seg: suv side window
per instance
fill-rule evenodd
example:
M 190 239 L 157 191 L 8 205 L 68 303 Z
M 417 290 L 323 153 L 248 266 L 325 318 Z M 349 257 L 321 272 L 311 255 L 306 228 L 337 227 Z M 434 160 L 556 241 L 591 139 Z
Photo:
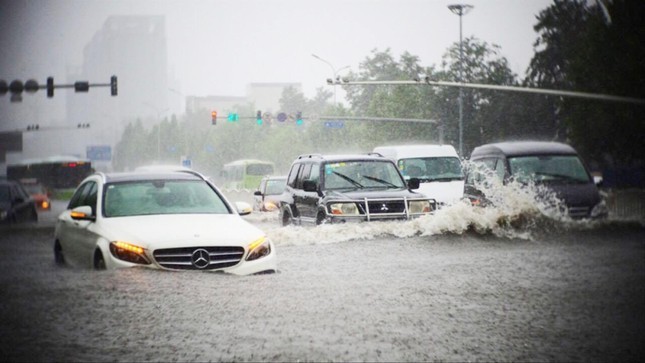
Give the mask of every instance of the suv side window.
M 303 182 L 308 179 L 311 171 L 312 164 L 310 163 L 305 163 L 300 169 L 300 170 L 296 183 L 296 188 L 299 189 L 303 189 Z
M 298 175 L 299 169 L 300 168 L 302 164 L 298 163 L 293 165 L 289 175 L 287 184 L 291 187 L 295 188 L 296 186 L 296 179 Z

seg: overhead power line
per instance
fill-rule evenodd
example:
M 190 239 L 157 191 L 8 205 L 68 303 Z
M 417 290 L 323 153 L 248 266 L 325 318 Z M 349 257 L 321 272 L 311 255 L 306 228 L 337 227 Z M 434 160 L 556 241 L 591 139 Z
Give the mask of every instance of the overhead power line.
M 645 99 L 604 94 L 548 89 L 497 85 L 470 83 L 466 83 L 441 81 L 434 81 L 427 78 L 425 80 L 397 81 L 354 81 L 336 80 L 335 82 L 330 79 L 326 80 L 329 85 L 420 85 L 427 84 L 425 85 L 444 87 L 458 87 L 478 89 L 484 89 L 542 94 L 583 98 L 620 102 L 640 104 L 645 104 Z

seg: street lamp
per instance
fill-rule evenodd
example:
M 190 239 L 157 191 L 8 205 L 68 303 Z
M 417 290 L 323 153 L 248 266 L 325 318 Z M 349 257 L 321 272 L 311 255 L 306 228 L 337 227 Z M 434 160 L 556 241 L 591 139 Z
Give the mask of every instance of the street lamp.
M 329 65 L 331 69 L 333 74 L 334 90 L 334 106 L 338 105 L 337 104 L 336 97 L 336 92 L 337 74 L 342 70 L 350 68 L 350 66 L 344 66 L 337 70 L 335 68 L 330 62 L 320 57 L 315 54 L 312 54 L 313 57 Z
M 462 4 L 453 4 L 448 6 L 449 10 L 455 14 L 459 16 L 460 37 L 459 50 L 459 83 L 463 83 L 463 55 L 462 42 L 463 44 L 462 35 L 462 16 L 468 13 L 473 7 L 472 5 Z M 459 108 L 459 154 L 463 159 L 463 89 L 461 86 L 459 89 L 459 98 L 458 102 Z

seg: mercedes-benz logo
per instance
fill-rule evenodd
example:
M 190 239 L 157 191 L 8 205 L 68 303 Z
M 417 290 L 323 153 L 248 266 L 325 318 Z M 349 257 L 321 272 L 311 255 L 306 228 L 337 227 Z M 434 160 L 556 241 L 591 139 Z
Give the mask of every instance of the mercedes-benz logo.
M 209 265 L 210 261 L 209 252 L 204 249 L 197 249 L 192 253 L 191 260 L 192 264 L 197 268 L 199 269 L 203 269 L 207 267 Z
M 385 203 L 383 203 L 381 208 L 380 209 L 380 210 L 385 212 L 389 210 L 389 209 Z

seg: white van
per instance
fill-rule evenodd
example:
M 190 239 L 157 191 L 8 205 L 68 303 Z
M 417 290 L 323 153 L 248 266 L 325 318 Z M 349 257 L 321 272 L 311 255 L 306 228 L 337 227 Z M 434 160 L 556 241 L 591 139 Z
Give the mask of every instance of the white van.
M 428 197 L 437 200 L 438 207 L 455 203 L 463 198 L 464 180 L 461 163 L 457 153 L 452 145 L 437 145 L 427 144 L 423 145 L 381 146 L 374 148 L 373 152 L 378 153 L 394 161 L 406 179 L 417 178 L 421 181 L 419 191 Z

